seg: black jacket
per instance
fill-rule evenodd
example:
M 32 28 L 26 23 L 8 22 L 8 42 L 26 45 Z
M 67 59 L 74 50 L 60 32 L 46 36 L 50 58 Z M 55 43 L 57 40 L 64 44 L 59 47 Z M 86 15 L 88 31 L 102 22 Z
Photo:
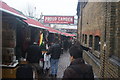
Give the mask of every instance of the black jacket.
M 33 45 L 31 45 L 27 50 L 27 61 L 29 61 L 31 63 L 39 63 L 39 61 L 42 56 L 41 48 L 37 45 L 35 44 Z
M 53 44 L 48 51 L 47 55 L 48 54 L 51 54 L 51 58 L 54 59 L 59 59 L 60 57 L 61 52 L 61 48 L 59 44 Z
M 84 63 L 84 60 L 80 58 L 77 59 L 72 62 L 71 62 L 70 66 L 66 69 L 64 73 L 63 80 L 74 78 L 83 78 L 81 79 L 87 78 L 91 78 L 93 80 L 94 78 L 92 67 L 92 66 L 89 65 Z
M 16 75 L 16 80 L 24 80 L 25 79 L 34 80 L 33 77 L 33 69 L 31 65 L 27 64 L 23 64 L 21 65 L 17 68 Z

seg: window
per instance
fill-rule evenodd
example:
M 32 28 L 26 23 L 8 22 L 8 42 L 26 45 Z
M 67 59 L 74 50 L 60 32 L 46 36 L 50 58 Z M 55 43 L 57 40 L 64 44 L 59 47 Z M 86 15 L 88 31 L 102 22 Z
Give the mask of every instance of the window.
M 95 50 L 100 51 L 100 37 L 99 36 L 95 36 L 94 44 L 94 48 Z
M 89 37 L 89 47 L 92 47 L 93 41 L 93 36 L 91 34 Z
M 87 35 L 85 33 L 85 44 L 87 44 Z
M 82 42 L 84 42 L 84 34 L 82 34 Z

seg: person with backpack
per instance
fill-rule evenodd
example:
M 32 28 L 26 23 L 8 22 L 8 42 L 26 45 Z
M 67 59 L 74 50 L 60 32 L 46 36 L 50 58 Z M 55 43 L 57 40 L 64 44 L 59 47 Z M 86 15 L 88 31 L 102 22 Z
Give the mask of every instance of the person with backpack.
M 83 48 L 77 45 L 75 45 L 71 47 L 69 51 L 70 55 L 70 59 L 71 61 L 70 66 L 67 67 L 65 71 L 63 76 L 63 80 L 74 78 L 83 78 L 81 79 L 89 78 L 93 80 L 94 78 L 92 67 L 91 65 L 87 64 L 85 64 L 85 62 L 83 58 Z

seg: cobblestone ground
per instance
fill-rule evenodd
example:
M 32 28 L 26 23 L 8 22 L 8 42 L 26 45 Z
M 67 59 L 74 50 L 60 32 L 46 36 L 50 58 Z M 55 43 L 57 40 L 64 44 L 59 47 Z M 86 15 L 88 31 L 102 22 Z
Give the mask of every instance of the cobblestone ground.
M 64 73 L 64 70 L 69 66 L 70 62 L 70 57 L 69 59 L 70 56 L 68 52 L 63 52 L 63 53 L 60 57 L 58 65 L 58 69 L 57 78 L 62 78 Z

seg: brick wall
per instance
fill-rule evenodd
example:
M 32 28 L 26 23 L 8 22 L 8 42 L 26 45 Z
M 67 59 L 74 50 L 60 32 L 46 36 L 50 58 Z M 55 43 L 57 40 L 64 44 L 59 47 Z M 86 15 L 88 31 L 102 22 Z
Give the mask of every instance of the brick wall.
M 119 51 L 120 43 L 119 45 L 120 39 L 119 41 L 120 33 L 120 29 L 119 31 L 120 25 L 120 21 L 119 23 L 120 18 L 119 20 L 120 15 L 119 15 L 120 13 L 118 9 L 119 9 L 120 5 L 119 3 L 107 3 L 107 40 L 106 42 L 108 46 L 106 48 L 106 53 L 105 58 L 106 56 L 105 61 L 105 66 L 104 77 L 109 78 L 118 78 L 119 76 L 119 72 L 120 62 L 118 61 L 120 61 L 119 57 L 120 59 Z
M 85 61 L 91 65 L 92 65 L 94 74 L 94 76 L 100 77 L 100 62 L 99 61 L 101 60 L 98 59 L 92 54 L 88 52 L 84 51 L 83 56 L 85 57 L 83 57 Z
M 83 14 L 82 21 L 83 19 L 82 24 L 82 32 L 84 33 L 85 31 L 86 35 L 88 33 L 96 35 L 94 32 L 97 30 L 101 30 L 103 28 L 104 24 L 103 25 L 104 21 L 104 8 L 103 10 L 104 4 L 102 3 L 88 3 L 83 10 Z
M 104 68 L 102 67 L 101 66 L 96 64 L 95 60 L 97 60 L 94 58 L 98 58 L 99 61 L 100 59 L 100 53 L 101 52 L 102 54 L 102 49 L 101 51 L 99 52 L 94 50 L 94 46 L 95 40 L 94 42 L 95 36 L 99 36 L 101 38 L 102 46 L 104 42 L 103 38 L 104 38 L 103 34 L 104 36 L 104 29 L 105 23 L 104 25 L 105 21 L 105 11 L 104 6 L 105 8 L 105 3 L 87 3 L 87 4 L 83 9 L 82 24 L 82 32 L 83 34 L 87 34 L 87 43 L 88 44 L 84 45 L 88 47 L 89 45 L 89 35 L 92 35 L 93 36 L 92 53 L 94 57 L 92 58 L 86 54 L 84 57 L 87 62 L 93 66 L 94 73 L 96 73 L 97 77 L 101 77 L 100 74 L 100 69 Z M 99 31 L 99 34 L 96 33 L 96 31 Z
M 96 72 L 97 77 L 114 78 L 120 77 L 119 76 L 118 74 L 120 73 L 119 69 L 120 65 L 120 54 L 117 53 L 120 53 L 120 48 L 119 50 L 120 44 L 119 45 L 120 41 L 120 2 L 118 3 L 104 3 L 100 2 L 96 3 L 95 2 L 93 3 L 87 3 L 85 7 L 82 10 L 82 23 L 81 25 L 79 20 L 78 31 L 78 33 L 80 33 L 81 29 L 82 29 L 82 34 L 79 34 L 80 35 L 86 34 L 87 36 L 87 43 L 86 45 L 84 41 L 82 41 L 82 38 L 86 38 L 82 36 L 80 41 L 83 43 L 82 44 L 84 45 L 88 47 L 89 47 L 89 35 L 91 35 L 93 36 L 93 47 L 94 45 L 95 44 L 94 42 L 95 36 L 99 36 L 100 38 L 100 43 L 101 41 L 100 47 L 100 51 L 98 51 L 94 50 L 94 46 L 93 48 L 92 46 L 92 51 L 91 55 L 84 53 L 84 57 L 86 61 L 87 62 L 93 66 L 94 70 L 95 74 Z M 97 59 L 100 65 L 95 64 L 97 63 Z M 93 56 L 95 57 L 90 57 Z M 81 28 L 79 27 L 83 27 Z M 86 39 L 83 39 L 84 40 Z

